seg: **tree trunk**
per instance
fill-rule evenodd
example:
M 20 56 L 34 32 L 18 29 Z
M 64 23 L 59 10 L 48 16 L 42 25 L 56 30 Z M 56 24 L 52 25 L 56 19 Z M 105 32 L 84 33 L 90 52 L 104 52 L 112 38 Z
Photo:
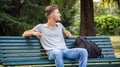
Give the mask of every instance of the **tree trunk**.
M 79 35 L 82 36 L 95 36 L 95 30 L 94 19 L 94 15 L 93 4 L 93 0 L 81 0 L 81 18 L 80 31 Z

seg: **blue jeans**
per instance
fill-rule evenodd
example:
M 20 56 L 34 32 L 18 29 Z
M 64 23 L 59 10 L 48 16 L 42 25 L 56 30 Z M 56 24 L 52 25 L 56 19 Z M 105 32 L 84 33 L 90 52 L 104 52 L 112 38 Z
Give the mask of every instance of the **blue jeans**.
M 87 49 L 81 48 L 74 48 L 70 49 L 66 49 L 62 50 L 58 49 L 53 49 L 49 51 L 48 52 L 48 56 L 49 60 L 54 60 L 56 65 L 56 67 L 64 67 L 64 58 L 67 59 L 73 59 L 77 60 L 78 58 L 79 63 L 79 67 L 86 67 L 87 65 L 88 54 L 86 50 Z

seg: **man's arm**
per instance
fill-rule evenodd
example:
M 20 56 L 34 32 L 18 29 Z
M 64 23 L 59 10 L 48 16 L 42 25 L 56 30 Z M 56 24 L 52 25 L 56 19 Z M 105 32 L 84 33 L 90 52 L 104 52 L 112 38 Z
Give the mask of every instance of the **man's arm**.
M 34 31 L 36 30 L 28 30 L 26 31 L 21 35 L 25 37 L 30 36 L 37 36 L 35 37 L 39 38 L 41 37 L 41 33 L 39 32 Z
M 72 38 L 72 35 L 69 31 L 64 29 L 63 32 L 66 36 L 70 38 L 71 36 Z

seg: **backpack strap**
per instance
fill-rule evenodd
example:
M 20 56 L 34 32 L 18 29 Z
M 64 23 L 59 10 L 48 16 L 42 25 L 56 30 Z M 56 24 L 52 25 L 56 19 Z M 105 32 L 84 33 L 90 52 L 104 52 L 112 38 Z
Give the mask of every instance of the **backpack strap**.
M 98 57 L 103 58 L 104 58 L 104 55 L 102 54 Z

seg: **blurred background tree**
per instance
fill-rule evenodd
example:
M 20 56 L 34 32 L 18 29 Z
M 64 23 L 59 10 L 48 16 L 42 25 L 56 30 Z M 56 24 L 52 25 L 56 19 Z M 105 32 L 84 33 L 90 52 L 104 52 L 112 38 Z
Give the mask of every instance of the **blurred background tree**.
M 93 21 L 95 21 L 96 29 L 96 34 L 99 35 L 120 35 L 120 26 L 119 28 L 120 24 L 120 0 L 100 0 L 99 2 L 95 3 L 93 4 L 95 4 L 94 9 L 95 13 L 94 14 L 95 18 L 94 16 L 95 20 Z
M 62 14 L 62 19 L 61 23 L 69 30 L 74 34 L 72 35 L 78 35 L 82 32 L 80 32 L 82 24 L 81 25 L 81 20 L 82 19 L 84 15 L 80 15 L 80 13 L 82 14 L 80 10 L 81 4 L 80 6 L 81 0 L 5 0 L 0 0 L 0 31 L 1 29 L 0 35 L 15 35 L 13 36 L 21 35 L 24 31 L 32 28 L 36 25 L 40 23 L 45 23 L 47 22 L 47 18 L 45 17 L 44 12 L 45 7 L 51 4 L 57 4 L 59 6 L 61 14 Z M 87 31 L 91 36 L 91 32 L 96 32 L 93 34 L 102 35 L 120 35 L 120 26 L 119 28 L 120 20 L 120 1 L 118 0 L 99 0 L 96 2 L 93 0 L 91 0 L 91 2 L 88 0 L 82 0 L 82 1 L 86 2 L 87 1 L 83 6 L 83 10 L 84 8 L 87 14 L 90 10 L 92 13 L 94 12 L 94 15 L 90 17 L 90 15 L 87 20 L 85 17 L 86 21 L 85 26 L 88 26 L 87 29 L 89 31 Z M 94 11 L 91 11 L 91 9 L 85 8 L 85 6 L 84 5 L 88 5 L 89 3 L 93 3 L 93 7 Z M 91 23 L 94 25 L 92 26 L 90 24 L 90 28 L 91 27 L 95 27 L 96 31 L 90 29 L 89 26 L 89 24 L 88 22 L 91 17 L 93 18 Z M 83 33 L 83 35 L 89 35 L 84 33 Z M 105 34 L 104 31 L 106 30 L 107 30 Z M 82 29 L 85 31 L 87 30 Z M 81 17 L 81 19 L 79 18 Z
M 62 22 L 65 27 L 68 27 L 73 24 L 73 18 L 77 11 L 73 6 L 76 2 L 78 0 L 0 0 L 0 28 L 1 32 L 0 35 L 21 35 L 24 31 L 32 28 L 37 24 L 41 23 L 45 23 L 47 22 L 47 18 L 45 17 L 44 12 L 45 7 L 51 4 L 57 4 L 59 6 L 62 16 Z
M 96 31 L 95 32 L 96 35 L 120 35 L 119 31 L 120 33 L 120 26 L 119 28 L 120 24 L 119 26 L 120 22 L 119 23 L 120 19 L 120 7 L 119 9 L 120 6 L 117 5 L 120 4 L 119 0 L 115 0 L 117 1 L 113 0 L 113 1 L 110 0 L 93 0 L 94 7 L 93 5 L 94 9 L 94 19 L 95 17 L 94 22 Z M 77 30 L 72 32 L 76 35 L 79 35 L 80 33 L 79 34 L 80 28 L 79 30 L 81 23 L 80 18 L 81 16 L 79 12 L 75 17 L 74 19 L 75 21 L 74 25 L 70 28 L 74 28 L 72 29 Z M 110 4 L 114 5 L 113 6 L 109 7 L 106 8 L 104 4 L 106 1 L 109 1 L 107 3 Z M 94 31 L 89 31 L 89 33 L 93 32 Z M 104 28 L 102 28 L 102 24 L 103 26 L 104 24 Z M 86 29 L 90 30 L 89 27 Z M 86 22 L 90 21 L 88 20 L 86 20 Z M 85 25 L 86 27 L 88 23 L 87 23 Z M 111 1 L 111 3 L 109 2 L 110 1 Z M 87 12 L 89 11 L 88 9 Z M 100 23 L 101 25 L 99 25 Z M 84 32 L 83 34 L 85 34 Z M 112 27 L 114 28 L 111 28 Z M 100 30 L 101 29 L 103 30 Z M 110 32 L 111 31 L 113 32 Z
M 81 15 L 80 19 L 81 21 L 79 29 L 80 27 L 79 31 L 80 29 L 79 34 L 81 36 L 95 36 L 96 35 L 95 30 L 94 16 L 94 11 L 93 4 L 93 0 L 80 0 L 81 2 L 80 7 L 81 5 L 80 12 L 81 10 L 80 15 Z

